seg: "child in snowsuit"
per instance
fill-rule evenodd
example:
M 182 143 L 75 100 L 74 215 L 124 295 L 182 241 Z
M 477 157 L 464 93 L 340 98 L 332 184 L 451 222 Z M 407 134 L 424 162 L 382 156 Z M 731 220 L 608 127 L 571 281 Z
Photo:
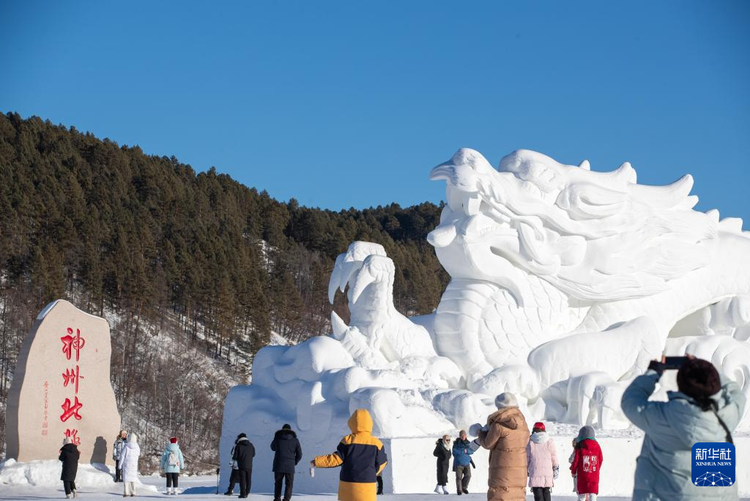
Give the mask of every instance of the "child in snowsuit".
M 311 463 L 312 467 L 328 468 L 341 466 L 338 499 L 342 501 L 375 501 L 377 494 L 377 477 L 387 465 L 387 458 L 385 450 L 381 441 L 372 435 L 373 421 L 368 411 L 364 409 L 357 409 L 350 418 L 348 424 L 352 433 L 344 437 L 333 454 L 315 457 Z
M 450 442 L 452 441 L 448 435 L 444 435 L 442 438 L 437 440 L 433 454 L 437 459 L 436 463 L 437 469 L 437 484 L 434 492 L 440 494 L 449 494 L 447 489 L 449 465 L 452 452 Z
M 550 439 L 546 432 L 545 424 L 541 422 L 538 422 L 533 425 L 532 433 L 526 449 L 527 455 L 529 482 L 529 486 L 532 490 L 535 501 L 551 501 L 551 489 L 554 485 L 554 479 L 558 478 L 559 470 L 559 466 L 554 441 Z
M 578 501 L 596 501 L 598 492 L 601 465 L 603 460 L 601 449 L 595 438 L 595 432 L 592 426 L 585 426 L 580 429 L 574 451 L 574 457 L 570 468 L 572 473 L 575 477 L 578 496 Z

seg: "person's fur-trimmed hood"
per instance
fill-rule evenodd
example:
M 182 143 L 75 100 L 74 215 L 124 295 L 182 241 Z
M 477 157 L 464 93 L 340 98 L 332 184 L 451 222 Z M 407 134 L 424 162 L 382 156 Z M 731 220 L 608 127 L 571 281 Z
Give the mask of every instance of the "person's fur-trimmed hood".
M 274 438 L 277 439 L 285 439 L 296 438 L 297 436 L 295 432 L 292 430 L 282 429 L 277 431 L 276 430 Z
M 519 428 L 521 422 L 524 421 L 523 415 L 518 407 L 509 407 L 500 409 L 492 414 L 488 418 L 488 425 L 497 424 L 512 430 Z

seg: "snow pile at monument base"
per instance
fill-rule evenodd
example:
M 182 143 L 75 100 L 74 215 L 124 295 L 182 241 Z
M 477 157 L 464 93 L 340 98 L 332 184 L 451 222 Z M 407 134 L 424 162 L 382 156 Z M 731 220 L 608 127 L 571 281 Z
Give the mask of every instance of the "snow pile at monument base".
M 62 462 L 54 460 L 32 461 L 20 463 L 11 458 L 0 464 L 0 484 L 15 486 L 29 486 L 49 488 L 58 488 L 63 484 L 60 479 L 62 471 Z M 76 480 L 77 487 L 89 490 L 99 490 L 112 489 L 116 486 L 108 468 L 104 465 L 79 464 Z
M 375 434 L 383 438 L 434 437 L 483 421 L 493 409 L 494 396 L 507 390 L 516 394 L 526 418 L 617 430 L 630 426 L 620 410 L 620 398 L 628 383 L 663 353 L 679 355 L 690 353 L 713 362 L 724 377 L 738 381 L 746 395 L 750 395 L 750 237 L 738 219 L 720 219 L 717 211 L 698 212 L 690 175 L 662 187 L 639 185 L 634 168 L 628 162 L 611 172 L 593 172 L 586 160 L 579 166 L 564 165 L 539 153 L 521 150 L 506 156 L 495 170 L 479 152 L 462 148 L 449 161 L 433 169 L 431 179 L 446 181 L 446 202 L 439 226 L 427 237 L 451 280 L 434 314 L 408 318 L 393 307 L 394 264 L 381 245 L 356 241 L 336 260 L 328 291 L 332 303 L 337 290 L 347 294 L 351 318 L 348 326 L 333 312 L 331 336 L 313 338 L 295 346 L 264 347 L 253 360 L 253 385 L 233 388 L 226 400 L 221 445 L 222 478 L 227 481 L 230 450 L 237 434 L 244 431 L 262 452 L 283 423 L 291 423 L 306 446 L 306 456 L 333 451 L 339 438 L 347 433 L 346 420 L 355 408 L 367 408 L 374 418 Z M 674 389 L 674 379 L 666 378 L 656 398 L 665 398 L 665 389 Z M 746 412 L 742 428 L 750 423 Z
M 57 489 L 62 487 L 61 475 L 62 471 L 62 463 L 57 460 L 45 460 L 22 462 L 17 462 L 12 458 L 0 463 L 0 485 L 13 486 L 26 486 L 42 488 Z M 89 491 L 96 491 L 117 490 L 121 489 L 121 484 L 116 484 L 108 466 L 103 464 L 91 464 L 79 462 L 75 483 L 78 489 Z M 155 487 L 143 485 L 138 481 L 139 488 L 150 491 L 156 491 Z

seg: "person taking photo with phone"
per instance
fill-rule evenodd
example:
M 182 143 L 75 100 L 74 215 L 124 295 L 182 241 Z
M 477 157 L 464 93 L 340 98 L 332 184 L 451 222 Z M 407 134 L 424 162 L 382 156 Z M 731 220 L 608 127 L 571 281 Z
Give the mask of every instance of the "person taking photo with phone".
M 691 477 L 691 447 L 697 442 L 732 442 L 731 434 L 742 417 L 746 400 L 738 385 L 731 381 L 722 384 L 718 371 L 710 362 L 689 356 L 678 359 L 674 357 L 651 362 L 646 373 L 634 379 L 623 395 L 621 403 L 623 412 L 630 421 L 645 432 L 641 453 L 637 460 L 633 501 L 738 500 L 737 486 L 704 488 L 693 485 Z M 664 370 L 678 369 L 677 378 L 678 392 L 668 392 L 668 402 L 649 401 Z

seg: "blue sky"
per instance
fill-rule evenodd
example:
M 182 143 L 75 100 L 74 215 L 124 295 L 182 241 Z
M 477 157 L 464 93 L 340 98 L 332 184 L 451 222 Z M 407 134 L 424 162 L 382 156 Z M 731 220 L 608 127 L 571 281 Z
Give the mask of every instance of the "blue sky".
M 723 215 L 750 218 L 750 17 L 750 1 L 519 2 L 399 1 L 169 2 L 0 2 L 0 110 L 45 118 L 160 155 L 172 155 L 202 171 L 211 166 L 280 199 L 297 198 L 302 204 L 336 209 L 443 199 L 443 184 L 428 181 L 429 170 L 464 146 L 479 149 L 495 166 L 503 155 L 517 148 L 533 148 L 570 164 L 589 158 L 595 170 L 610 170 L 629 160 L 638 171 L 640 183 L 665 184 L 690 171 L 695 177 L 700 209 L 719 208 Z

